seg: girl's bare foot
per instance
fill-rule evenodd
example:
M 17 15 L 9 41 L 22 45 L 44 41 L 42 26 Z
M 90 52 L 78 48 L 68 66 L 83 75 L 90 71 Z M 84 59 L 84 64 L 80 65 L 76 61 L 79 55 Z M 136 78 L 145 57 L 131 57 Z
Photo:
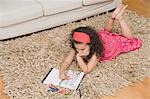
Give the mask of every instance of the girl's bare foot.
M 115 19 L 116 15 L 121 11 L 124 5 L 122 4 L 120 4 L 115 10 L 112 14 L 112 18 Z
M 128 5 L 123 5 L 123 7 L 120 12 L 116 15 L 115 19 L 122 20 L 123 19 L 122 15 L 125 10 L 126 9 Z

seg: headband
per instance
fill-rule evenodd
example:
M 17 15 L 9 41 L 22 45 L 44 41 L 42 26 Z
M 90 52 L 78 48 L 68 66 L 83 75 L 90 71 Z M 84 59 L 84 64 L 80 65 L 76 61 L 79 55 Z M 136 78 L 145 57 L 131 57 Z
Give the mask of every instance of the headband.
M 90 39 L 89 35 L 86 34 L 82 32 L 74 32 L 73 37 L 74 40 L 79 42 L 86 43 L 90 43 L 91 42 Z

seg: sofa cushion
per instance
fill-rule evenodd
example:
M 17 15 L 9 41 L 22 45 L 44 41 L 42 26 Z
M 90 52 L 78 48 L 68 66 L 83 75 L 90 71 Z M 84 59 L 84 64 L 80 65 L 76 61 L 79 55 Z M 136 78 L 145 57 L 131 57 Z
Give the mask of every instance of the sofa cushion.
M 44 15 L 49 15 L 58 13 L 70 10 L 77 8 L 83 7 L 82 6 L 82 0 L 37 0 L 43 5 Z
M 112 0 L 83 0 L 83 5 L 90 5 L 98 3 L 108 2 L 109 1 L 114 1 Z
M 41 16 L 43 16 L 43 13 L 41 5 L 36 1 L 34 0 L 0 0 L 0 27 L 2 27 L 10 25 L 15 24 L 29 20 L 40 17 Z

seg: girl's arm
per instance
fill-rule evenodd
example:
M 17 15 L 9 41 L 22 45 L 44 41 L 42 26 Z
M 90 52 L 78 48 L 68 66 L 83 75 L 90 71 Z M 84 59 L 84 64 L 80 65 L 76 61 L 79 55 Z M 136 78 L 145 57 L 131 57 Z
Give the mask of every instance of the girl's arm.
M 93 55 L 88 63 L 86 64 L 81 56 L 80 57 L 78 53 L 76 56 L 79 67 L 83 70 L 83 72 L 87 73 L 91 72 L 96 65 L 97 65 L 99 60 L 98 59 L 95 53 L 94 55 Z
M 63 62 L 60 68 L 60 78 L 63 79 L 68 79 L 65 73 L 65 70 L 69 67 L 72 62 L 75 55 L 75 51 L 72 47 L 70 50 L 70 51 Z

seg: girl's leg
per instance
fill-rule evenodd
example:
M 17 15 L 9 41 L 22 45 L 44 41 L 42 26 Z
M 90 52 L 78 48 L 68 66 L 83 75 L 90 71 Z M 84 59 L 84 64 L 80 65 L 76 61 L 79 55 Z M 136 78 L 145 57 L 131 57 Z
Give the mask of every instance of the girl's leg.
M 123 7 L 122 3 L 121 5 L 118 6 L 112 14 L 111 18 L 109 19 L 105 26 L 105 29 L 110 32 L 112 31 L 113 25 L 116 15 L 120 12 Z
M 114 20 L 113 18 L 110 18 L 106 24 L 105 27 L 106 30 L 110 32 L 112 31 Z
M 127 7 L 127 5 L 124 5 L 122 9 L 119 13 L 119 14 L 116 15 L 115 19 L 118 19 L 119 22 L 121 27 L 122 32 L 122 36 L 123 35 L 128 38 L 132 38 L 133 36 L 131 31 L 127 24 L 123 18 L 122 13 L 123 15 L 123 13 Z

